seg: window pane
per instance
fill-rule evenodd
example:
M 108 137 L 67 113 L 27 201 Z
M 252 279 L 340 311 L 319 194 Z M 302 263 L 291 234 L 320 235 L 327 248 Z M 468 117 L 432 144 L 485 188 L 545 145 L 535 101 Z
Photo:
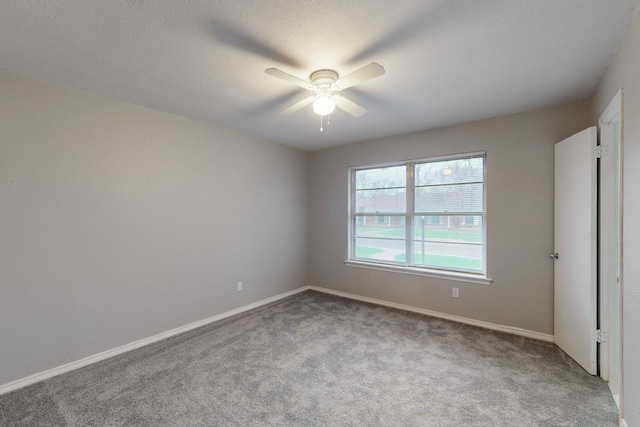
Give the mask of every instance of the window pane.
M 478 215 L 466 216 L 444 216 L 426 215 L 424 216 L 416 216 L 414 219 L 414 240 L 419 241 L 425 240 L 476 243 L 483 243 L 483 233 L 482 216 Z
M 484 157 L 471 158 L 450 160 L 442 160 L 431 162 L 416 164 L 415 171 L 415 178 L 416 186 L 429 185 L 437 185 L 459 183 L 482 182 L 484 179 Z
M 406 187 L 406 168 L 405 164 L 400 166 L 396 166 L 381 168 L 358 170 L 355 171 L 355 179 L 356 189 L 375 189 L 399 187 Z
M 452 270 L 479 271 L 483 270 L 482 245 L 462 245 L 456 244 L 427 242 L 423 245 L 415 242 L 413 258 L 415 266 Z
M 377 237 L 382 238 L 404 239 L 406 231 L 405 220 L 405 216 L 380 216 L 368 215 L 366 216 L 360 216 L 356 217 L 355 226 L 355 236 L 373 238 Z
M 406 189 L 401 189 L 364 190 L 356 190 L 356 213 L 403 213 L 406 209 Z
M 399 262 L 404 262 L 405 252 L 406 247 L 404 239 L 395 240 L 383 239 L 378 239 L 374 237 L 356 237 L 354 251 L 356 259 L 357 258 L 373 260 L 396 263 Z M 400 257 L 403 259 L 399 261 Z
M 484 212 L 483 199 L 483 184 L 479 184 L 469 184 L 451 185 L 431 187 L 417 187 L 415 190 L 415 212 Z
M 415 265 L 435 268 L 460 270 L 481 271 L 483 267 L 483 235 L 482 216 L 419 216 L 414 219 L 414 230 L 413 261 Z M 434 218 L 440 218 L 439 224 L 435 222 Z

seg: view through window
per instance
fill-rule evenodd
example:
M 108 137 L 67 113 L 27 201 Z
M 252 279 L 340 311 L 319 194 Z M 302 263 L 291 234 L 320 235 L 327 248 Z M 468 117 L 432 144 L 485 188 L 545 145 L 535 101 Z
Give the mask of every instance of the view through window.
M 485 268 L 485 153 L 475 153 L 469 155 L 411 161 L 389 165 L 351 168 L 350 244 L 349 259 L 391 265 L 484 274 Z

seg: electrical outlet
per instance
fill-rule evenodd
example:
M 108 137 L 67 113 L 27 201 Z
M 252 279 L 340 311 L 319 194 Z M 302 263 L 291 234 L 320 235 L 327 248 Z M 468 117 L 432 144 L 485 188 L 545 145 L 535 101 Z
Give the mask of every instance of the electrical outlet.
M 243 289 L 243 282 L 239 281 L 241 282 L 237 282 L 237 291 L 242 291 Z
M 453 287 L 452 290 L 452 297 L 457 298 L 459 297 L 459 288 Z

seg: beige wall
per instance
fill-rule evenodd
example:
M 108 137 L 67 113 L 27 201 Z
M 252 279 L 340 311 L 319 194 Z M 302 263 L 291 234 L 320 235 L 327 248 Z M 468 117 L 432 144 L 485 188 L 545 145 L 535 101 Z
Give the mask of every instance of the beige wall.
M 0 385 L 208 317 L 293 289 L 306 284 L 308 153 L 261 141 L 188 120 L 0 71 Z M 244 292 L 236 292 L 236 281 L 244 281 Z
M 458 126 L 356 144 L 314 152 L 311 156 L 311 187 L 310 284 L 335 290 L 547 334 L 553 334 L 553 263 L 547 256 L 553 249 L 553 159 L 555 143 L 591 125 L 591 101 L 586 101 L 537 111 L 470 123 Z M 476 151 L 487 151 L 487 274 L 495 281 L 490 286 L 344 266 L 343 261 L 347 258 L 348 187 L 347 168 L 353 166 Z M 452 286 L 459 287 L 460 298 L 451 298 Z
M 600 117 L 618 90 L 623 87 L 623 281 L 623 385 L 624 389 L 623 400 L 624 417 L 629 426 L 640 426 L 640 237 L 640 63 L 640 14 L 636 16 L 614 59 L 602 78 L 595 95 L 594 110 L 596 118 Z

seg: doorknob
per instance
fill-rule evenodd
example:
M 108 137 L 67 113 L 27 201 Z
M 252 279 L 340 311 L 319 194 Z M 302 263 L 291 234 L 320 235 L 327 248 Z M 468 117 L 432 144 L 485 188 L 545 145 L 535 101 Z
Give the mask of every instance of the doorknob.
M 556 261 L 559 257 L 558 253 L 551 253 L 547 256 L 552 259 L 556 259 Z

